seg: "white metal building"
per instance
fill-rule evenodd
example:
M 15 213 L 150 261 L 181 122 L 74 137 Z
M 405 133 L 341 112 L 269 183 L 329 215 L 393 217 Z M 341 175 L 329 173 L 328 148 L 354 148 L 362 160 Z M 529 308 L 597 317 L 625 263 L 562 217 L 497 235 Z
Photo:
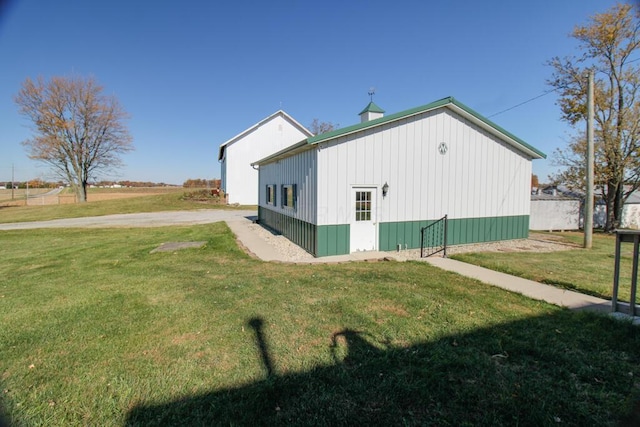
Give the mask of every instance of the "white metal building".
M 546 157 L 543 153 L 506 131 L 450 96 L 426 105 L 387 116 L 373 102 L 361 113 L 362 123 L 305 139 L 288 148 L 255 162 L 259 169 L 259 218 L 262 223 L 278 231 L 317 257 L 366 250 L 394 250 L 400 245 L 403 249 L 420 247 L 420 228 L 446 215 L 450 219 L 447 233 L 449 245 L 528 237 L 529 228 L 531 160 Z
M 258 201 L 258 171 L 251 167 L 251 163 L 300 141 L 302 139 L 312 136 L 313 134 L 283 111 L 279 110 L 273 114 L 222 144 L 219 148 L 218 159 L 221 163 L 221 187 L 228 196 L 228 203 L 236 203 L 246 205 L 255 205 Z
M 565 196 L 561 194 L 542 194 L 531 195 L 530 230 L 551 231 L 557 230 L 560 231 L 577 230 L 580 228 L 581 202 L 580 198 Z
M 621 228 L 640 229 L 640 192 L 634 190 L 629 196 L 623 206 L 621 218 Z

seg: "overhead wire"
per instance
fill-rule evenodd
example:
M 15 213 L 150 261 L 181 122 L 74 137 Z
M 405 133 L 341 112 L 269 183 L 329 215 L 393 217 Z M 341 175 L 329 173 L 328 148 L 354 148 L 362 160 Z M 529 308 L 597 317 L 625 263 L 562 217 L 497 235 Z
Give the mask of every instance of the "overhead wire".
M 558 90 L 560 88 L 555 88 L 544 92 L 534 97 L 520 103 L 508 108 L 490 115 L 486 118 L 490 118 L 506 112 L 514 109 L 528 103 L 545 96 L 549 94 Z
M 540 94 L 532 98 L 526 100 L 520 103 L 508 108 L 487 116 L 487 119 L 501 114 L 514 109 L 528 103 L 545 96 L 560 89 L 560 87 L 558 88 L 551 89 Z M 626 61 L 626 63 L 630 63 L 640 61 L 640 57 L 632 60 Z

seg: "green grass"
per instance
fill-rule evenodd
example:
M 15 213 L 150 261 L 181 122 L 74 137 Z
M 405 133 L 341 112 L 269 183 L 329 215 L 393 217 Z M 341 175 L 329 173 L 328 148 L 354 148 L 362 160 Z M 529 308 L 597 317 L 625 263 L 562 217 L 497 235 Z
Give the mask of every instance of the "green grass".
M 11 421 L 18 425 L 503 425 L 617 425 L 631 410 L 640 394 L 636 381 L 640 374 L 640 331 L 629 324 L 589 313 L 578 314 L 503 291 L 418 262 L 351 263 L 336 265 L 291 265 L 256 261 L 239 250 L 227 226 L 220 223 L 201 226 L 141 229 L 91 229 L 27 230 L 3 232 L 0 256 L 0 396 Z M 167 241 L 207 241 L 205 248 L 150 254 L 152 248 Z
M 204 209 L 242 209 L 247 207 L 236 207 L 203 203 L 182 199 L 183 194 L 188 190 L 181 190 L 161 194 L 121 199 L 98 201 L 79 204 L 67 204 L 48 206 L 22 206 L 18 207 L 10 206 L 4 207 L 0 206 L 0 223 L 6 223 L 49 220 L 56 219 L 131 213 Z M 108 189 L 91 189 L 99 193 Z
M 592 249 L 576 249 L 567 251 L 547 252 L 485 252 L 458 254 L 451 257 L 455 259 L 517 276 L 600 297 L 610 299 L 612 295 L 615 257 L 615 235 L 596 233 L 593 237 L 593 244 Z M 619 298 L 623 301 L 629 301 L 631 280 L 633 244 L 622 244 L 620 289 Z M 575 245 L 581 246 L 583 241 L 583 234 L 575 232 L 552 233 Z

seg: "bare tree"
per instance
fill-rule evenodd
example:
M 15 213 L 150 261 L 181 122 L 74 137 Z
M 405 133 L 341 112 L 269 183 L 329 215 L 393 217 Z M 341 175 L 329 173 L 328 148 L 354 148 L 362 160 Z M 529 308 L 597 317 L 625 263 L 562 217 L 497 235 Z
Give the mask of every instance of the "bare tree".
M 95 178 L 98 172 L 106 173 L 122 166 L 120 155 L 133 150 L 132 139 L 124 122 L 128 117 L 115 98 L 103 94 L 103 88 L 93 78 L 71 77 L 53 77 L 49 82 L 40 77 L 36 82 L 27 77 L 15 98 L 21 114 L 29 118 L 33 125 L 35 136 L 22 143 L 28 151 L 29 157 L 49 165 L 56 175 L 69 182 L 75 191 L 80 202 L 86 202 L 88 180 Z
M 636 62 L 640 53 L 640 7 L 629 4 L 616 4 L 609 11 L 593 16 L 589 25 L 576 27 L 571 35 L 578 41 L 582 53 L 579 57 L 553 58 L 549 63 L 554 69 L 553 77 L 548 83 L 557 89 L 560 95 L 558 103 L 562 112 L 562 119 L 578 129 L 583 129 L 586 117 L 587 70 L 596 69 L 595 94 L 595 121 L 594 138 L 596 159 L 595 172 L 595 183 L 606 202 L 607 210 L 606 231 L 619 227 L 623 206 L 630 193 L 640 187 L 640 68 Z M 555 163 L 565 169 L 554 178 L 577 188 L 585 186 L 585 169 L 586 138 L 583 130 L 579 130 L 567 147 L 555 152 Z
M 318 121 L 320 119 L 314 118 L 312 122 L 309 126 L 309 130 L 315 135 L 319 135 L 337 129 L 339 126 L 339 124 L 334 124 L 330 122 Z

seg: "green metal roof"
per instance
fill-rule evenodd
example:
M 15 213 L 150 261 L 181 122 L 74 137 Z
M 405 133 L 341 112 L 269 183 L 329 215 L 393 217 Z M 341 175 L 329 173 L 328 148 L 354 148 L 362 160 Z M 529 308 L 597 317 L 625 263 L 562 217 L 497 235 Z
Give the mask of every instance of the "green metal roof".
M 383 110 L 372 101 L 358 114 L 361 115 L 366 112 L 380 113 L 384 113 L 385 111 Z
M 291 151 L 299 152 L 304 144 L 313 145 L 347 135 L 413 116 L 443 107 L 451 108 L 487 130 L 495 135 L 501 136 L 503 139 L 512 141 L 512 144 L 521 150 L 528 153 L 534 158 L 546 158 L 546 154 L 532 146 L 478 113 L 469 107 L 463 104 L 452 97 L 447 97 L 428 104 L 396 113 L 387 116 L 335 130 L 319 135 L 310 137 L 293 146 L 253 163 L 258 165 L 265 163 L 293 154 Z
M 419 107 L 414 108 L 369 121 L 339 129 L 306 139 L 309 144 L 314 144 L 366 129 L 386 123 L 402 119 L 442 107 L 450 105 L 457 107 L 481 122 L 498 132 L 506 136 L 521 145 L 529 151 L 533 152 L 540 158 L 546 158 L 546 154 L 540 151 L 470 108 L 452 97 L 447 97 Z

